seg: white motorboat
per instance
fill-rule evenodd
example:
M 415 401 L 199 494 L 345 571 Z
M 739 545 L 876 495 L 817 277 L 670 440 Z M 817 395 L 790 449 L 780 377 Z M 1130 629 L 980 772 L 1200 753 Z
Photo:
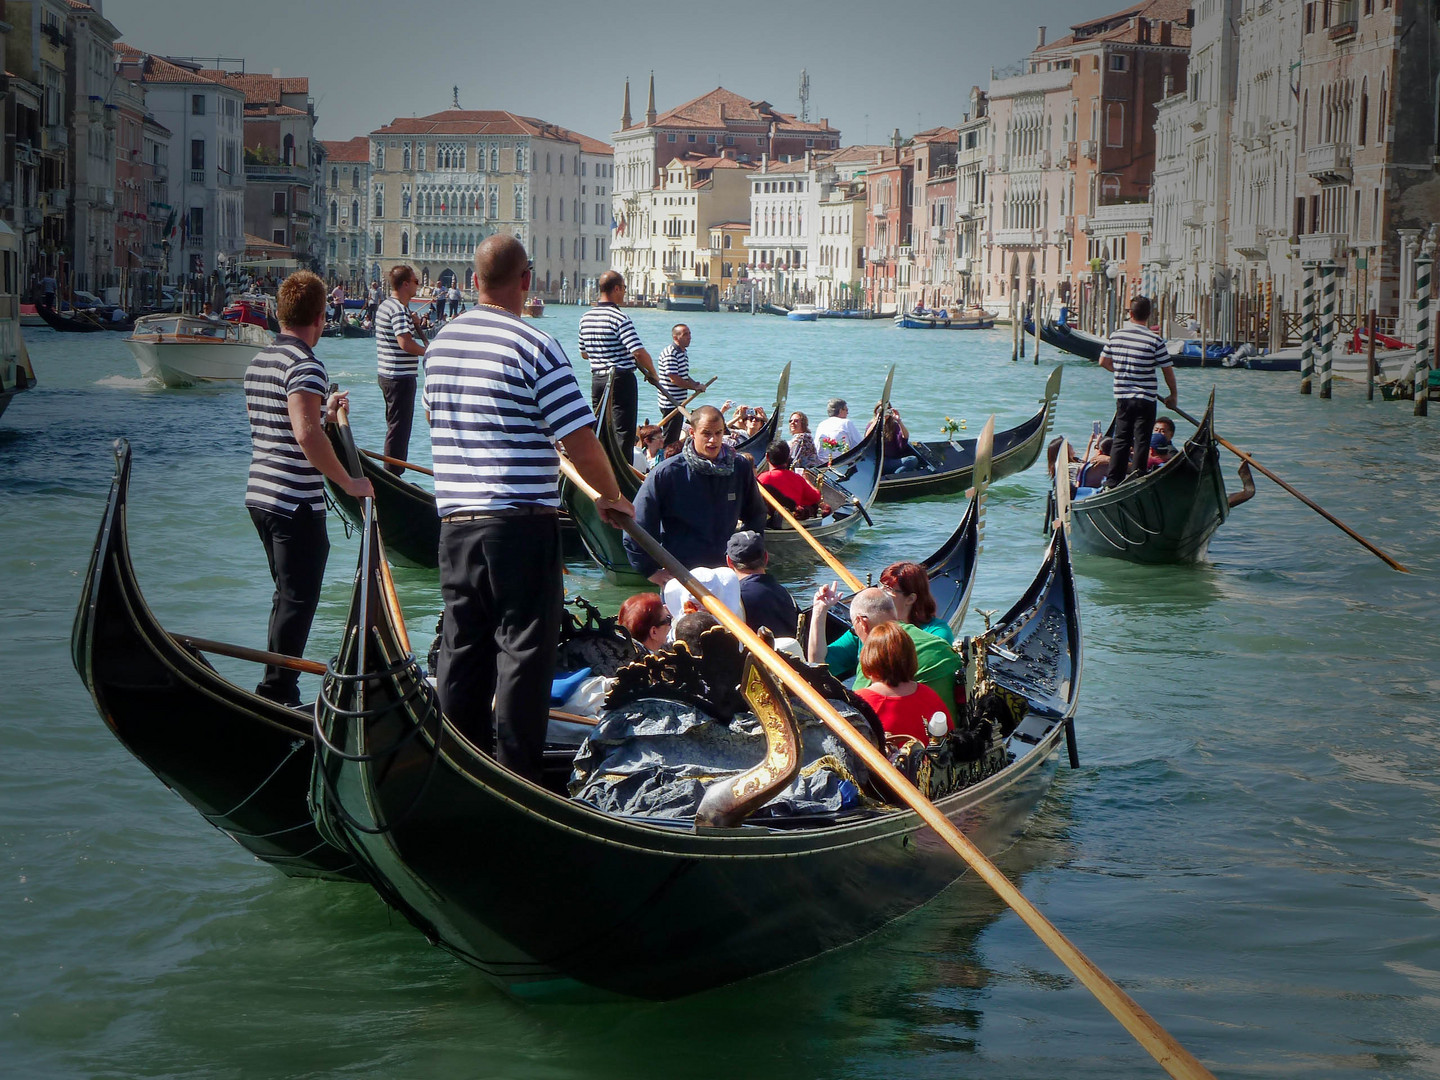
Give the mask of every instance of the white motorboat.
M 274 334 L 260 326 L 186 315 L 158 314 L 137 319 L 133 333 L 124 340 L 136 359 L 142 376 L 155 379 L 170 387 L 207 385 L 242 384 L 247 366 L 256 354 L 274 341 Z

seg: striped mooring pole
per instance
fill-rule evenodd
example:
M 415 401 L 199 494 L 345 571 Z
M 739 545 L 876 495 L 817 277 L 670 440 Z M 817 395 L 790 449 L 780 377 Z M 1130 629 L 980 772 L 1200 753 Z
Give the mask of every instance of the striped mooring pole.
M 1415 261 L 1417 296 L 1417 312 L 1416 331 L 1417 347 L 1414 372 L 1414 416 L 1428 416 L 1428 388 L 1430 361 L 1430 326 L 1429 309 L 1433 261 L 1430 256 L 1421 254 Z
M 1335 292 L 1337 264 L 1332 261 L 1325 261 L 1320 266 L 1321 294 L 1320 331 L 1321 349 L 1318 375 L 1319 381 L 1319 396 L 1324 400 L 1332 397 L 1332 362 L 1336 336 Z
M 1312 384 L 1315 368 L 1315 343 L 1316 313 L 1315 277 L 1316 265 L 1312 260 L 1303 264 L 1301 337 L 1302 341 L 1300 383 L 1299 391 L 1304 396 L 1312 393 Z

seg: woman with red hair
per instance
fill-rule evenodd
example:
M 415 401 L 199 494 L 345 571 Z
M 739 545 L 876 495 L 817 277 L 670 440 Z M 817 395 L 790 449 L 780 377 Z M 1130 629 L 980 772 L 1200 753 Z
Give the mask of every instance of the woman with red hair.
M 949 711 L 940 697 L 931 687 L 916 681 L 918 659 L 914 643 L 899 623 L 889 622 L 871 629 L 860 654 L 860 669 L 871 684 L 855 692 L 871 705 L 887 734 L 910 736 L 926 744 L 929 740 L 927 722 L 937 713 L 944 717 L 948 728 L 953 726 Z
M 880 576 L 881 587 L 893 598 L 899 621 L 909 623 L 952 644 L 954 640 L 953 630 L 944 620 L 937 618 L 937 605 L 930 590 L 928 574 L 924 567 L 912 562 L 897 562 L 886 568 Z
M 632 638 L 649 652 L 660 651 L 666 647 L 673 618 L 658 593 L 649 592 L 632 595 L 621 605 L 617 620 L 630 634 Z

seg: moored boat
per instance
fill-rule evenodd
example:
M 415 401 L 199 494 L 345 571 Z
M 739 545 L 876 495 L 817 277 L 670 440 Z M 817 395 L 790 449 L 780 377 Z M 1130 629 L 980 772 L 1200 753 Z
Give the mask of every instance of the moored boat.
M 21 308 L 18 294 L 10 290 L 19 282 L 19 242 L 13 231 L 4 223 L 0 221 L 0 287 L 0 334 L 0 414 L 4 413 L 13 398 L 36 385 L 34 370 L 23 338 Z
M 902 312 L 895 315 L 893 321 L 896 326 L 905 329 L 982 330 L 993 329 L 996 320 L 988 313 L 982 310 L 953 313 L 946 309 L 932 310 L 925 309 Z
M 105 332 L 99 316 L 72 307 L 69 314 L 63 314 L 55 309 L 42 304 L 36 306 L 37 313 L 47 326 L 54 330 L 64 333 L 96 333 Z
M 384 898 L 427 936 L 504 988 L 526 998 L 569 995 L 583 988 L 650 1000 L 682 996 L 780 968 L 850 943 L 931 900 L 965 872 L 916 814 L 874 798 L 835 811 L 756 817 L 726 827 L 700 826 L 694 819 L 613 813 L 511 774 L 468 741 L 440 712 L 435 695 L 406 649 L 399 617 L 380 586 L 373 541 L 366 536 L 344 639 L 315 715 L 320 740 L 311 795 L 317 820 L 328 837 L 355 852 Z M 969 645 L 981 681 L 968 700 L 998 711 L 979 713 L 986 766 L 941 787 L 922 780 L 939 810 L 988 855 L 1005 850 L 1020 837 L 1053 778 L 1059 746 L 1074 715 L 1083 670 L 1079 616 L 1065 535 L 1057 532 L 1029 589 L 994 628 Z M 713 707 L 672 695 L 662 670 L 639 686 L 652 708 L 675 711 Z M 826 674 L 806 671 L 821 693 L 851 702 Z M 584 897 L 584 918 L 575 917 L 575 897 Z
M 197 649 L 166 631 L 148 608 L 135 577 L 128 546 L 126 512 L 131 465 L 130 445 L 118 440 L 115 474 L 84 584 L 71 638 L 71 658 L 103 721 L 129 751 L 212 824 L 260 859 L 290 876 L 355 878 L 353 859 L 321 838 L 305 806 L 314 746 L 312 713 L 271 702 L 223 678 Z
M 880 503 L 961 493 L 972 485 L 975 460 L 976 439 L 963 440 L 910 442 L 909 446 L 921 463 L 917 470 L 883 476 L 877 498 Z M 1037 459 L 1052 427 L 1060 389 L 1062 368 L 1056 367 L 1048 378 L 1039 411 L 1019 426 L 994 434 L 993 479 L 1000 479 L 1028 469 Z
M 1092 362 L 1098 360 L 1105 343 L 1103 338 L 1049 319 L 1042 319 L 1040 325 L 1040 335 L 1042 342 L 1069 354 Z M 1033 336 L 1034 332 L 1033 320 L 1026 319 L 1023 325 L 1027 335 Z
M 820 312 L 811 304 L 797 304 L 786 313 L 787 320 L 801 322 L 813 322 L 818 320 Z
M 1170 460 L 1112 489 L 1078 489 L 1067 507 L 1071 538 L 1075 551 L 1147 563 L 1186 563 L 1204 560 L 1212 536 L 1229 515 L 1229 505 L 1213 427 L 1214 392 L 1198 429 Z M 1047 507 L 1047 523 L 1054 521 L 1056 501 L 1053 489 Z
M 246 322 L 231 322 L 184 315 L 163 314 L 144 317 L 137 321 L 134 332 L 125 341 L 136 360 L 142 376 L 155 379 L 170 387 L 241 384 L 251 359 L 274 341 L 274 335 L 262 327 Z

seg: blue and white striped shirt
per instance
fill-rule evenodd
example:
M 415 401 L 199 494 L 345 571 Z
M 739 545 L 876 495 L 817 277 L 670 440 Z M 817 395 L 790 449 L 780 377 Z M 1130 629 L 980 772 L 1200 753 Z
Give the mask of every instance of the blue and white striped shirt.
M 656 365 L 660 386 L 657 392 L 657 403 L 662 416 L 685 400 L 685 388 L 674 381 L 678 379 L 689 379 L 690 375 L 688 351 L 672 343 L 665 348 L 656 359 Z
M 267 348 L 256 355 L 246 370 L 244 386 L 252 445 L 252 456 L 247 485 L 245 506 L 290 516 L 302 505 L 323 513 L 325 506 L 322 474 L 309 462 L 296 439 L 288 411 L 288 397 L 295 393 L 312 393 L 324 399 L 329 389 L 326 369 L 305 343 L 293 336 L 282 334 Z
M 612 369 L 619 371 L 633 370 L 637 367 L 632 353 L 644 346 L 631 320 L 616 304 L 602 301 L 582 316 L 579 329 L 579 345 L 582 355 L 588 362 L 593 376 L 606 376 Z
M 1115 399 L 1157 400 L 1158 394 L 1157 369 L 1173 367 L 1163 339 L 1147 328 L 1131 323 L 1112 332 L 1102 352 L 1102 357 L 1109 357 L 1114 366 L 1113 390 Z
M 430 417 L 437 508 L 440 515 L 532 506 L 559 507 L 557 451 L 553 442 L 596 421 L 568 360 L 558 341 L 519 317 L 492 308 L 476 307 L 449 321 L 432 340 L 425 354 L 423 403 Z
M 392 295 L 380 304 L 374 317 L 377 358 L 377 375 L 387 378 L 415 378 L 418 372 L 418 357 L 405 352 L 398 342 L 398 336 L 414 333 L 413 323 L 407 306 Z

